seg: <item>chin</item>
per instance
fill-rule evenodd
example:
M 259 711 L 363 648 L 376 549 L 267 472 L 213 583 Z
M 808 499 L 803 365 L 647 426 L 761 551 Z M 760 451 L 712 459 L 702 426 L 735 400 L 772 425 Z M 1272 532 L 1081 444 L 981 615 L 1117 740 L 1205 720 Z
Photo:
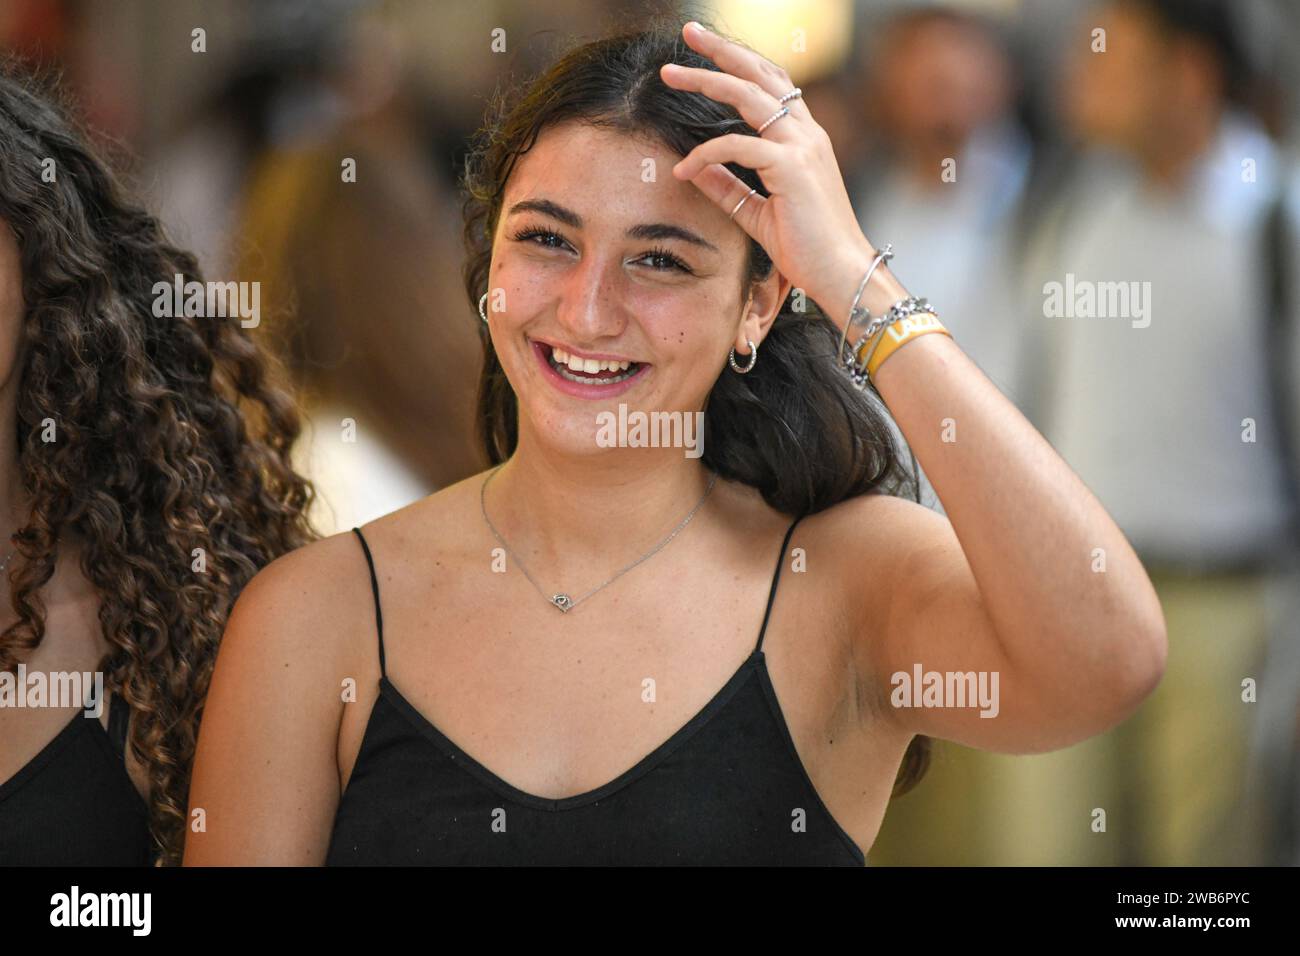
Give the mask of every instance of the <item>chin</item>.
M 552 409 L 539 416 L 528 416 L 535 432 L 534 437 L 538 444 L 556 453 L 572 457 L 584 457 L 605 454 L 614 449 L 600 445 L 597 440 L 601 428 L 595 416 L 603 409 L 593 408 L 585 411 L 581 409 L 561 410 Z

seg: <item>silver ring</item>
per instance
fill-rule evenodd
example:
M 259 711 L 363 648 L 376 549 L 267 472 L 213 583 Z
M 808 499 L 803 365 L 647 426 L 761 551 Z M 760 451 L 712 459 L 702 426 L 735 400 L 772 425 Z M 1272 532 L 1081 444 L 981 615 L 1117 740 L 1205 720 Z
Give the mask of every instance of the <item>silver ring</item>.
M 756 361 L 758 345 L 752 341 L 747 339 L 747 343 L 751 350 L 749 354 L 749 361 L 746 367 L 739 366 L 736 361 L 736 355 L 734 347 L 730 350 L 729 359 L 729 364 L 734 371 L 741 374 L 746 374 L 754 368 Z
M 488 296 L 486 291 L 481 297 L 479 301 L 478 308 L 480 316 L 484 324 L 488 324 L 488 319 L 485 310 L 485 302 Z
M 789 92 L 783 95 L 778 101 L 779 104 L 783 104 L 791 100 L 801 98 L 802 94 L 801 89 L 796 87 Z
M 757 130 L 757 134 L 761 136 L 764 130 L 783 117 L 789 115 L 789 111 L 788 107 L 782 106 L 782 108 L 762 124 Z
M 741 207 L 747 200 L 751 196 L 757 192 L 757 188 L 751 188 L 747 194 L 736 204 L 731 213 L 729 218 L 733 219 Z

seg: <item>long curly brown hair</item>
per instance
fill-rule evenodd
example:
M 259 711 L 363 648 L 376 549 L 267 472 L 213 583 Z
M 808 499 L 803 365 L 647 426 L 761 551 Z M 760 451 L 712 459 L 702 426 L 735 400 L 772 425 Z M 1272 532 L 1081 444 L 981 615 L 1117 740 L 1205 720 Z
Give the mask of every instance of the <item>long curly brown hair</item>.
M 99 593 L 99 622 L 112 651 L 99 663 L 107 686 L 128 704 L 133 714 L 129 746 L 148 773 L 151 830 L 158 864 L 179 864 L 185 835 L 189 776 L 201 715 L 224 623 L 242 587 L 266 563 L 318 536 L 305 515 L 315 493 L 290 465 L 290 449 L 301 429 L 297 407 L 277 381 L 279 370 L 234 318 L 154 317 L 152 289 L 158 281 L 203 281 L 192 255 L 170 244 L 157 221 L 129 198 L 45 81 L 10 62 L 0 66 L 0 214 L 19 239 L 24 304 L 16 449 L 31 511 L 12 540 L 23 560 L 10 574 L 10 596 L 18 620 L 0 634 L 0 668 L 10 672 L 44 638 L 45 618 L 39 592 L 55 571 L 61 541 L 81 546 L 80 571 Z M 42 432 L 53 422 L 57 440 L 45 441 Z M 207 567 L 193 568 L 200 548 Z

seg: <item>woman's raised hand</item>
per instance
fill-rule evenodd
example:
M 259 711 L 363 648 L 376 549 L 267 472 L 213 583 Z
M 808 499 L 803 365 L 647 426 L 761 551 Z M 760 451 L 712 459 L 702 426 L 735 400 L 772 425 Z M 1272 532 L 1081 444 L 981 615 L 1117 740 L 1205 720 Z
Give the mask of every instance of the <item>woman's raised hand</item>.
M 750 195 L 733 218 L 740 227 L 766 250 L 780 273 L 823 307 L 838 326 L 845 322 L 855 290 L 876 253 L 857 223 L 828 134 L 816 123 L 802 97 L 785 101 L 790 114 L 774 121 L 758 136 L 724 134 L 699 145 L 673 168 L 676 178 L 690 181 L 729 215 L 751 189 L 721 164 L 731 162 L 756 170 L 770 195 Z M 668 64 L 660 68 L 663 81 L 672 88 L 697 92 L 734 107 L 755 131 L 781 109 L 780 97 L 796 89 L 786 71 L 753 51 L 708 31 L 692 21 L 682 31 L 687 44 L 718 66 L 719 71 Z

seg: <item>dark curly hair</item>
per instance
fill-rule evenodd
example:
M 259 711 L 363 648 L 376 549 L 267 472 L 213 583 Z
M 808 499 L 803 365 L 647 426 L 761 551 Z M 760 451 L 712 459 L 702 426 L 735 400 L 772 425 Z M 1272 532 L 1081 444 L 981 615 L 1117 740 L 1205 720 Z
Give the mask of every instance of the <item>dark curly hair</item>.
M 705 431 L 710 437 L 701 461 L 722 476 L 758 489 L 768 504 L 784 514 L 811 514 L 857 495 L 910 493 L 919 503 L 920 489 L 914 456 L 910 472 L 904 466 L 884 405 L 877 392 L 860 393 L 835 366 L 841 332 L 810 299 L 806 311 L 795 311 L 792 289 L 763 342 L 763 359 L 749 375 L 720 374 L 706 402 Z M 466 292 L 475 309 L 488 284 L 493 240 L 507 182 L 516 161 L 533 146 L 544 129 L 575 121 L 652 138 L 683 157 L 702 142 L 727 133 L 756 134 L 732 107 L 700 94 L 673 89 L 660 80 L 660 67 L 667 62 L 716 70 L 716 65 L 687 46 L 681 36 L 684 19 L 658 13 L 642 28 L 574 46 L 533 81 L 499 90 L 489 104 L 487 119 L 467 157 L 462 175 Z M 517 443 L 518 401 L 484 329 L 482 336 L 484 359 L 478 393 L 479 437 L 493 465 L 511 456 Z M 917 735 L 907 749 L 894 792 L 904 793 L 920 781 L 929 763 L 930 739 Z M 751 238 L 742 280 L 746 287 L 769 277 L 774 264 L 760 244 Z M 768 193 L 756 171 L 728 163 L 726 168 L 764 196 Z
M 10 572 L 10 596 L 19 619 L 0 634 L 0 667 L 9 672 L 44 638 L 45 618 L 39 591 L 54 574 L 61 541 L 81 547 L 80 571 L 98 592 L 100 625 L 111 650 L 100 664 L 107 686 L 128 704 L 133 714 L 129 746 L 149 774 L 150 827 L 159 864 L 179 864 L 185 835 L 189 776 L 203 706 L 227 614 L 245 583 L 267 562 L 317 537 L 305 515 L 315 493 L 291 467 L 289 453 L 301 427 L 295 403 L 273 380 L 276 370 L 235 319 L 154 318 L 152 288 L 157 281 L 203 281 L 192 255 L 170 244 L 155 219 L 131 201 L 61 104 L 49 82 L 15 63 L 0 64 L 0 216 L 19 237 L 23 303 L 16 452 L 31 511 L 12 540 L 24 561 Z M 206 552 L 206 570 L 191 570 L 194 551 Z M 44 442 L 42 431 L 53 421 L 57 440 Z

